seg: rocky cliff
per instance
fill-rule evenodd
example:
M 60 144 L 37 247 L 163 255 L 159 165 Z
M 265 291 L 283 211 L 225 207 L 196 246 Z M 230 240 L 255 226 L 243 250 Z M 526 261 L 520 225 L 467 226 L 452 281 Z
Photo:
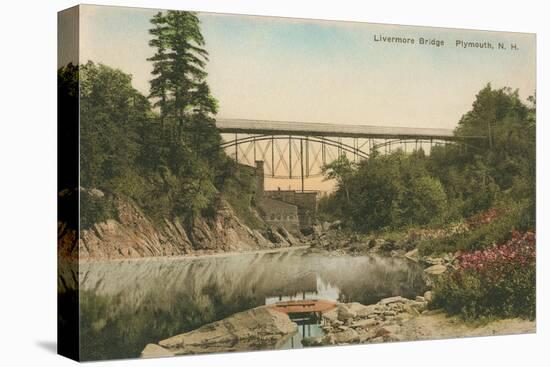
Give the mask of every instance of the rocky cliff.
M 114 200 L 117 211 L 117 219 L 109 219 L 81 231 L 77 246 L 75 242 L 75 231 L 69 229 L 65 223 L 58 222 L 58 244 L 60 257 L 65 259 L 100 260 L 165 256 L 173 256 L 196 255 L 235 251 L 246 251 L 294 246 L 301 243 L 283 228 L 268 228 L 262 231 L 251 229 L 242 222 L 227 203 L 223 201 L 219 210 L 210 218 L 197 218 L 191 228 L 186 230 L 179 220 L 166 220 L 161 224 L 156 224 L 141 211 L 131 200 L 116 196 Z

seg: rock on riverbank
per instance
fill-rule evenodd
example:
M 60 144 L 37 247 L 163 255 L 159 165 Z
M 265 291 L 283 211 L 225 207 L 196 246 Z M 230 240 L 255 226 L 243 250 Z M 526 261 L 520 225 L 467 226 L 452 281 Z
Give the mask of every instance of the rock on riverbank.
M 418 296 L 413 300 L 398 296 L 383 299 L 376 304 L 364 305 L 357 303 L 339 303 L 333 308 L 322 314 L 322 328 L 325 335 L 302 339 L 302 345 L 308 346 L 339 345 L 432 339 L 529 333 L 535 332 L 535 321 L 516 319 L 507 319 L 495 321 L 479 326 L 469 325 L 456 317 L 449 317 L 441 311 L 427 311 L 426 308 L 432 292 L 427 292 L 422 296 Z M 240 351 L 280 348 L 297 331 L 297 325 L 284 313 L 267 306 L 263 306 L 242 312 L 192 331 L 163 340 L 156 344 L 148 344 L 141 353 L 143 358 L 189 354 Z
M 398 296 L 383 299 L 374 305 L 363 305 L 359 303 L 339 303 L 336 308 L 323 314 L 323 328 L 325 335 L 313 340 L 306 340 L 305 344 L 312 345 L 326 345 L 394 341 L 401 340 L 394 326 L 421 314 L 427 308 L 427 301 L 421 296 L 414 301 Z
M 312 251 L 322 251 L 329 252 L 333 255 L 344 254 L 360 255 L 379 254 L 386 256 L 401 258 L 405 258 L 411 261 L 421 264 L 426 267 L 425 272 L 430 275 L 440 275 L 456 267 L 456 254 L 450 253 L 444 254 L 439 257 L 421 256 L 416 246 L 419 238 L 441 235 L 442 230 L 434 230 L 431 232 L 424 230 L 425 233 L 421 235 L 414 231 L 404 232 L 403 237 L 398 242 L 397 240 L 374 237 L 367 237 L 357 234 L 346 232 L 341 230 L 341 221 L 330 223 L 326 222 L 321 225 L 317 225 L 313 226 L 313 232 L 303 239 L 310 245 Z M 421 229 L 417 232 L 423 233 Z
M 536 330 L 535 321 L 516 319 L 506 319 L 494 321 L 483 325 L 471 326 L 456 317 L 450 317 L 438 310 L 426 311 L 427 300 L 431 298 L 431 292 L 426 292 L 425 296 L 419 296 L 412 300 L 401 297 L 392 297 L 384 299 L 373 305 L 366 306 L 356 303 L 338 304 L 337 308 L 323 314 L 325 336 L 307 339 L 301 342 L 305 345 L 315 346 L 328 345 L 343 345 L 355 343 L 372 343 L 398 341 L 407 341 L 475 336 L 505 335 L 509 334 L 532 333 Z
M 284 313 L 263 306 L 246 311 L 238 313 L 220 321 L 205 325 L 198 329 L 160 341 L 158 344 L 148 344 L 142 352 L 141 356 L 145 358 L 152 357 L 189 354 L 227 352 L 276 348 L 285 342 L 287 338 L 297 332 L 297 325 Z
M 186 228 L 178 219 L 166 220 L 161 223 L 155 223 L 131 200 L 114 194 L 110 199 L 116 207 L 117 218 L 104 221 L 82 230 L 76 246 L 75 245 L 76 232 L 60 221 L 58 225 L 58 244 L 60 257 L 65 260 L 102 260 L 165 256 L 199 255 L 229 252 L 238 252 L 288 247 L 304 244 L 283 228 L 270 227 L 262 231 L 252 229 L 242 222 L 227 202 L 223 201 L 218 210 L 211 218 L 196 218 L 191 228 Z M 102 198 L 106 195 L 96 189 L 88 190 Z

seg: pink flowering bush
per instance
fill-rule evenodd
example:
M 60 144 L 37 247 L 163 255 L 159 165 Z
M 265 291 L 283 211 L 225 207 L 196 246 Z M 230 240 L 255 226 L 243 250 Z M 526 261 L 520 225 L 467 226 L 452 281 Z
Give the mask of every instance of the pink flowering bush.
M 431 306 L 435 308 L 442 308 L 451 314 L 459 314 L 468 319 L 476 319 L 482 317 L 512 317 L 517 316 L 535 319 L 536 248 L 535 233 L 530 231 L 522 233 L 514 231 L 510 240 L 500 245 L 495 245 L 483 250 L 461 253 L 457 259 L 457 270 L 438 280 L 435 287 L 435 298 Z
M 510 240 L 502 245 L 495 245 L 486 249 L 462 254 L 458 256 L 459 268 L 462 270 L 474 270 L 487 276 L 494 277 L 503 271 L 512 264 L 519 266 L 527 266 L 535 261 L 536 254 L 535 237 L 535 232 L 528 232 L 522 233 L 514 231 Z

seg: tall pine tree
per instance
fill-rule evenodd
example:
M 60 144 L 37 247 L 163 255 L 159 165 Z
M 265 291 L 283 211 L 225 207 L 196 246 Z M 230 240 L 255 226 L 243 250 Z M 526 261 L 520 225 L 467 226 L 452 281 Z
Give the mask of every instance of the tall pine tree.
M 166 19 L 160 11 L 150 21 L 155 26 L 148 31 L 153 37 L 149 42 L 149 46 L 156 48 L 157 51 L 154 56 L 147 60 L 153 62 L 153 69 L 152 74 L 156 77 L 150 81 L 150 91 L 149 98 L 155 99 L 153 106 L 159 108 L 161 125 L 164 125 L 165 118 L 168 113 L 168 96 L 169 88 L 168 88 L 170 69 L 170 64 L 167 53 L 168 46 Z
M 150 33 L 153 37 L 149 44 L 156 49 L 156 54 L 149 59 L 153 64 L 153 73 L 154 77 L 151 81 L 151 92 L 150 97 L 156 99 L 155 105 L 161 109 L 161 122 L 167 117 L 172 118 L 180 128 L 193 129 L 192 123 L 197 120 L 198 114 L 203 120 L 207 120 L 217 112 L 217 103 L 211 95 L 207 84 L 205 67 L 208 60 L 208 52 L 204 49 L 205 41 L 200 31 L 199 20 L 195 13 L 183 11 L 169 11 L 165 14 L 159 12 L 150 20 L 154 27 L 150 29 Z

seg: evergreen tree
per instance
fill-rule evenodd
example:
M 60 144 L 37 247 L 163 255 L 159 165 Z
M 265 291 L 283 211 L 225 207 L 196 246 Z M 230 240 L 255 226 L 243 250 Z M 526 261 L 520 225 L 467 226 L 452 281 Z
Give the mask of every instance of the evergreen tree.
M 150 29 L 149 32 L 154 38 L 149 41 L 149 45 L 157 50 L 154 56 L 147 60 L 153 62 L 153 69 L 152 74 L 156 77 L 150 81 L 150 91 L 149 98 L 153 98 L 157 100 L 152 106 L 160 108 L 160 117 L 161 125 L 164 125 L 164 120 L 168 112 L 168 96 L 169 88 L 168 86 L 170 70 L 170 64 L 167 52 L 168 45 L 166 19 L 160 11 L 151 19 L 151 23 L 156 27 Z
M 204 49 L 205 41 L 200 31 L 199 20 L 195 13 L 180 11 L 169 11 L 165 14 L 159 12 L 150 20 L 154 27 L 149 31 L 154 37 L 149 44 L 156 49 L 156 54 L 148 60 L 153 61 L 153 73 L 155 77 L 151 82 L 151 98 L 159 99 L 154 105 L 161 108 L 161 117 L 162 121 L 168 114 L 182 128 L 186 130 L 193 130 L 196 126 L 191 125 L 197 115 L 205 121 L 217 112 L 217 103 L 211 95 L 206 80 L 207 73 L 204 69 L 208 60 L 208 52 Z

